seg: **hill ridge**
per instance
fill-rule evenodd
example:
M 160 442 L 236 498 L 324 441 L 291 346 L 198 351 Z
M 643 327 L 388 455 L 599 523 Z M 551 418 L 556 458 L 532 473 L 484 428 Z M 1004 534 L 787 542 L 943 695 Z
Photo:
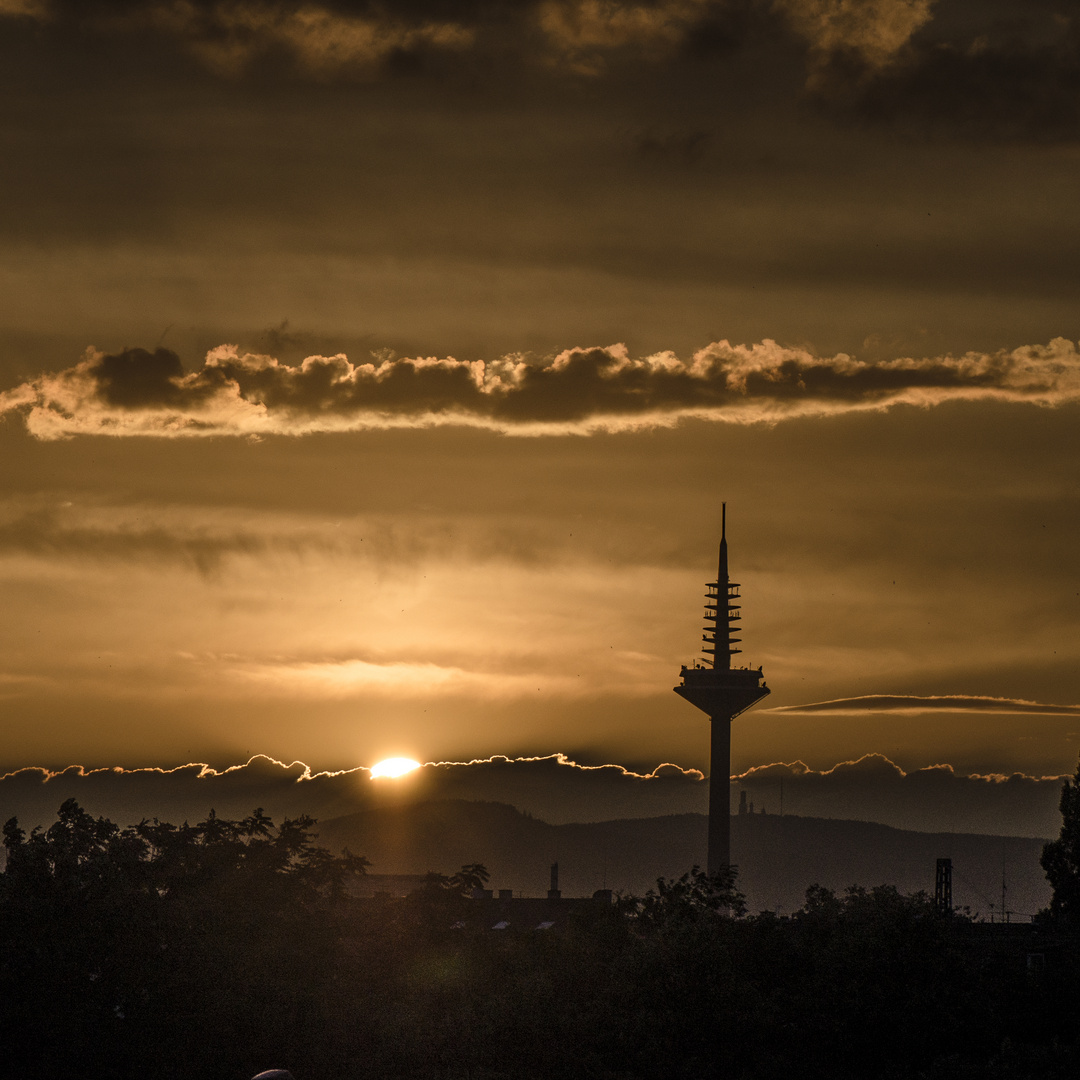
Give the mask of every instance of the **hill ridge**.
M 548 887 L 550 865 L 558 860 L 563 895 L 589 895 L 600 887 L 641 894 L 660 877 L 674 877 L 705 861 L 707 816 L 688 812 L 645 818 L 617 818 L 602 822 L 551 824 L 500 801 L 432 800 L 367 809 L 323 821 L 318 826 L 319 842 L 335 851 L 344 846 L 371 859 L 375 873 L 451 872 L 467 862 L 483 862 L 491 873 L 491 885 L 527 895 L 543 895 Z M 751 910 L 797 910 L 809 884 L 842 890 L 851 885 L 893 884 L 905 892 L 933 891 L 936 858 L 953 858 L 955 903 L 986 915 L 1000 910 L 1001 880 L 1004 866 L 1007 911 L 1029 915 L 1047 904 L 1050 893 L 1039 863 L 1044 838 L 949 832 L 927 833 L 869 821 L 756 814 L 732 817 L 732 856 Z

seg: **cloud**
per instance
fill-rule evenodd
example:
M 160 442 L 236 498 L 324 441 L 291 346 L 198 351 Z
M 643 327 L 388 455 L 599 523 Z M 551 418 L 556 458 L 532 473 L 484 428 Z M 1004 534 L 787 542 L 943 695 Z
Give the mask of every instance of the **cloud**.
M 792 26 L 809 44 L 815 68 L 826 63 L 838 54 L 853 55 L 870 69 L 879 70 L 892 64 L 914 33 L 931 20 L 933 0 L 774 0 L 774 7 L 785 15 Z
M 90 812 L 126 822 L 155 817 L 165 820 L 196 820 L 214 808 L 221 816 L 244 816 L 258 805 L 274 816 L 308 813 L 322 820 L 380 806 L 444 799 L 504 802 L 553 824 L 708 812 L 708 783 L 700 772 L 666 763 L 646 774 L 612 764 L 587 767 L 560 753 L 546 756 L 429 763 L 400 780 L 371 780 L 368 768 L 315 772 L 301 762 L 285 763 L 258 755 L 243 765 L 220 769 L 196 763 L 173 769 L 22 769 L 0 776 L 0 821 L 16 815 L 24 826 L 48 823 L 63 800 L 74 797 Z M 799 762 L 763 764 L 732 778 L 733 804 L 744 789 L 759 811 L 778 814 L 782 797 L 785 814 L 870 821 L 928 832 L 965 832 L 1020 836 L 1055 835 L 1060 823 L 1057 807 L 1062 777 L 959 775 L 947 764 L 907 773 L 881 754 L 872 754 L 818 772 Z
M 259 55 L 277 50 L 292 56 L 299 70 L 322 78 L 351 70 L 374 71 L 396 55 L 421 49 L 461 50 L 473 44 L 474 30 L 459 22 L 437 17 L 421 3 L 395 5 L 392 11 L 382 4 L 361 2 L 288 3 L 283 0 L 151 0 L 145 4 L 119 0 L 0 0 L 0 17 L 29 17 L 44 22 L 57 21 L 107 32 L 153 29 L 177 39 L 209 66 L 222 74 L 237 74 Z M 471 5 L 459 4 L 467 12 Z
M 749 27 L 777 19 L 767 0 L 397 0 L 392 4 L 369 0 L 163 0 L 0 0 L 0 16 L 64 24 L 74 31 L 116 35 L 150 31 L 170 38 L 220 75 L 238 76 L 262 55 L 290 56 L 299 72 L 318 79 L 382 74 L 403 56 L 434 53 L 460 57 L 472 74 L 496 69 L 504 79 L 508 68 L 499 61 L 510 57 L 512 69 L 523 64 L 591 76 L 603 75 L 609 61 L 620 54 L 653 63 L 676 60 L 684 53 L 703 56 L 729 52 L 746 40 Z
M 531 0 L 515 3 L 504 0 L 402 0 L 392 5 L 363 0 L 312 0 L 298 4 L 277 0 L 155 0 L 141 5 L 113 0 L 0 0 L 0 17 L 29 17 L 42 21 L 61 21 L 115 33 L 149 28 L 176 39 L 213 69 L 223 74 L 239 74 L 259 55 L 279 49 L 291 55 L 300 71 L 320 78 L 358 70 L 374 73 L 399 54 L 425 50 L 462 52 L 473 48 L 482 34 L 519 55 L 535 54 L 537 30 L 546 47 L 547 57 L 587 75 L 602 71 L 604 56 L 623 49 L 654 57 L 666 56 L 690 31 L 717 11 L 731 5 L 709 0 Z
M 19 18 L 31 18 L 39 20 L 46 20 L 49 16 L 48 0 L 0 0 L 0 17 Z
M 473 42 L 472 30 L 455 22 L 431 20 L 408 21 L 372 7 L 371 14 L 349 14 L 316 3 L 299 4 L 240 2 L 205 5 L 186 0 L 165 0 L 149 7 L 146 19 L 185 41 L 193 51 L 214 68 L 229 73 L 243 69 L 256 55 L 276 47 L 291 52 L 300 68 L 313 75 L 329 75 L 349 68 L 375 69 L 394 55 L 420 48 L 461 50 Z
M 1053 0 L 1003 12 L 992 5 L 949 5 L 941 19 L 930 20 L 929 5 L 901 0 L 857 4 L 848 0 L 777 0 L 811 43 L 808 88 L 819 103 L 841 115 L 878 125 L 941 129 L 968 139 L 1005 139 L 1022 142 L 1072 140 L 1080 131 L 1080 21 L 1071 0 Z M 855 8 L 883 12 L 879 36 L 846 32 L 846 21 L 815 20 L 809 13 L 843 9 L 854 14 Z
M 619 0 L 543 0 L 537 10 L 537 20 L 557 56 L 583 74 L 599 74 L 603 69 L 603 56 L 613 51 L 632 48 L 646 55 L 664 55 L 681 43 L 688 33 L 715 5 L 709 0 L 655 0 L 649 3 L 630 3 Z
M 933 712 L 972 714 L 987 714 L 1069 716 L 1080 715 L 1080 705 L 1064 705 L 1044 704 L 1026 700 L 985 696 L 945 695 L 926 696 L 910 695 L 865 695 L 856 697 L 806 704 L 777 707 L 763 711 L 777 714 L 816 715 L 865 715 L 883 713 L 919 714 Z
M 198 762 L 170 769 L 85 769 L 75 766 L 60 770 L 25 768 L 0 776 L 0 821 L 16 815 L 24 826 L 48 823 L 63 800 L 75 797 L 88 811 L 123 822 L 155 817 L 165 820 L 195 820 L 213 808 L 222 816 L 243 816 L 259 805 L 275 816 L 307 813 L 323 820 L 364 809 L 408 801 L 451 799 L 507 802 L 551 822 L 649 816 L 703 810 L 707 794 L 701 772 L 665 764 L 645 775 L 616 765 L 584 766 L 559 753 L 549 756 L 511 759 L 499 756 L 482 760 L 429 763 L 400 780 L 372 780 L 367 767 L 316 773 L 301 762 L 286 763 L 258 755 L 242 765 L 219 769 Z
M 733 778 L 733 790 L 746 790 L 758 809 L 765 807 L 769 813 L 778 813 L 783 799 L 784 812 L 801 816 L 869 820 L 904 828 L 929 832 L 964 832 L 1019 836 L 1055 836 L 1061 823 L 1057 808 L 1063 776 L 1035 777 L 1024 774 L 962 775 L 945 763 L 908 773 L 882 754 L 868 754 L 854 761 L 840 763 L 828 770 L 814 771 L 800 761 L 759 766 Z
M 291 435 L 399 427 L 476 426 L 515 435 L 578 434 L 672 425 L 685 418 L 744 424 L 888 408 L 900 404 L 930 406 L 956 400 L 992 400 L 1054 406 L 1080 400 L 1080 356 L 1074 342 L 1057 337 L 1049 343 L 996 352 L 870 362 L 842 354 L 823 357 L 767 339 L 756 345 L 709 344 L 685 363 L 669 351 L 633 359 L 624 345 L 568 349 L 548 359 L 513 354 L 490 361 L 459 361 L 451 357 L 384 359 L 355 365 L 343 354 L 309 357 L 294 366 L 226 344 L 209 351 L 202 369 L 186 373 L 177 354 L 163 348 L 106 354 L 91 350 L 75 367 L 40 376 L 0 395 L 0 414 L 19 412 L 33 437 L 48 440 L 80 435 L 179 437 Z
M 534 88 L 538 68 L 561 80 L 567 72 L 617 82 L 638 76 L 642 63 L 684 67 L 688 59 L 727 58 L 744 45 L 753 50 L 751 81 L 778 88 L 802 62 L 808 98 L 828 113 L 876 125 L 946 129 L 962 137 L 1055 140 L 1074 138 L 1080 129 L 1080 25 L 1073 0 L 1046 0 L 1022 6 L 935 0 L 395 0 L 394 4 L 371 0 L 0 0 L 0 20 L 62 25 L 67 36 L 157 35 L 174 42 L 218 74 L 236 78 L 265 58 L 261 74 L 290 70 L 315 80 L 378 78 L 401 70 L 401 61 L 442 57 L 441 73 L 453 66 L 501 88 L 524 72 Z

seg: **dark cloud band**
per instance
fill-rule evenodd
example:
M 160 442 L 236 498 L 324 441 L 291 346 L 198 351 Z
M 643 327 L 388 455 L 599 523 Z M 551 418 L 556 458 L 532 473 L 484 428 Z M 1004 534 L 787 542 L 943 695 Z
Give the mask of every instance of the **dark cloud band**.
M 1080 129 L 1080 23 L 1073 0 L 1043 0 L 1018 12 L 998 5 L 957 0 L 399 0 L 307 0 L 301 4 L 277 0 L 0 0 L 0 18 L 99 35 L 153 33 L 174 41 L 218 74 L 236 77 L 261 57 L 290 58 L 292 69 L 317 80 L 382 77 L 426 57 L 448 58 L 478 77 L 498 66 L 504 80 L 508 66 L 492 62 L 510 57 L 510 67 L 596 78 L 611 72 L 621 79 L 635 64 L 618 64 L 619 58 L 683 65 L 687 59 L 768 50 L 782 71 L 803 59 L 806 97 L 825 110 L 875 124 L 946 128 L 965 137 L 1004 138 L 1017 141 L 1074 139 Z
M 198 819 L 214 808 L 219 814 L 240 818 L 259 805 L 273 816 L 311 814 L 322 821 L 363 811 L 410 802 L 445 799 L 507 803 L 553 824 L 707 812 L 709 784 L 699 771 L 665 764 L 645 775 L 613 764 L 587 768 L 560 754 L 540 757 L 429 763 L 400 780 L 372 780 L 366 768 L 314 773 L 300 761 L 286 764 L 262 756 L 224 770 L 195 763 L 175 769 L 22 769 L 0 777 L 0 821 L 17 814 L 23 826 L 49 822 L 64 799 L 75 798 L 90 812 L 127 822 L 156 816 L 166 820 Z M 907 773 L 883 755 L 871 754 L 819 772 L 798 761 L 758 766 L 731 778 L 733 802 L 744 789 L 759 809 L 805 816 L 875 821 L 903 828 L 1013 835 L 1051 835 L 1057 828 L 1061 777 L 961 775 L 945 764 Z
M 386 359 L 354 365 L 345 355 L 311 356 L 295 366 L 225 345 L 210 351 L 201 369 L 186 373 L 178 355 L 166 349 L 130 349 L 113 355 L 90 351 L 81 363 L 57 373 L 42 375 L 0 396 L 0 413 L 20 412 L 34 437 L 53 440 L 78 434 L 174 437 L 209 435 L 252 436 L 464 424 L 517 434 L 578 434 L 670 425 L 689 417 L 744 424 L 885 408 L 901 404 L 928 406 L 956 400 L 993 400 L 1054 406 L 1080 400 L 1080 357 L 1074 342 L 1058 338 L 1047 344 L 996 352 L 866 363 L 843 353 L 825 358 L 767 340 L 752 346 L 712 342 L 685 362 L 668 351 L 634 359 L 623 345 L 569 349 L 553 357 L 504 356 L 492 361 L 459 361 L 451 357 Z

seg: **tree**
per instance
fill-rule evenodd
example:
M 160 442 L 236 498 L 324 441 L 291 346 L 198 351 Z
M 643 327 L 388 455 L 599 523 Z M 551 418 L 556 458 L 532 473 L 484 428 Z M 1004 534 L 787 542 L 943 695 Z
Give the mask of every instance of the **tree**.
M 1059 806 L 1062 817 L 1062 823 L 1059 839 L 1045 844 L 1040 862 L 1053 891 L 1050 907 L 1052 916 L 1071 922 L 1080 922 L 1080 760 L 1077 769 L 1074 777 L 1066 779 L 1062 789 Z
M 259 809 L 239 822 L 211 815 L 193 826 L 154 821 L 123 828 L 67 800 L 50 828 L 26 833 L 13 817 L 2 828 L 7 863 L 0 875 L 0 1045 L 4 1046 L 5 1073 L 31 1078 L 161 1076 L 160 1062 L 174 1060 L 176 1075 L 194 1078 L 252 1074 L 241 1058 L 280 1060 L 298 1052 L 336 981 L 340 942 L 354 912 L 347 888 L 350 879 L 365 872 L 368 860 L 347 854 L 337 857 L 314 844 L 313 819 L 303 816 L 276 824 Z
M 658 878 L 656 890 L 651 890 L 641 899 L 626 897 L 621 903 L 623 910 L 637 916 L 638 925 L 643 928 L 667 927 L 708 922 L 723 916 L 741 917 L 746 911 L 745 897 L 736 887 L 737 867 L 731 865 L 711 876 L 696 866 L 677 879 Z

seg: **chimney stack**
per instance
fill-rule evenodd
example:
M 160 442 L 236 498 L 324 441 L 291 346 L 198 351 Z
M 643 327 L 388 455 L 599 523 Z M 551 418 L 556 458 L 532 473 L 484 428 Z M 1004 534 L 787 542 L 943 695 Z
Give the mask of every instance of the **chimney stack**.
M 557 861 L 551 865 L 550 876 L 550 888 L 548 892 L 548 900 L 557 900 L 561 898 L 561 893 L 559 887 L 559 869 Z

